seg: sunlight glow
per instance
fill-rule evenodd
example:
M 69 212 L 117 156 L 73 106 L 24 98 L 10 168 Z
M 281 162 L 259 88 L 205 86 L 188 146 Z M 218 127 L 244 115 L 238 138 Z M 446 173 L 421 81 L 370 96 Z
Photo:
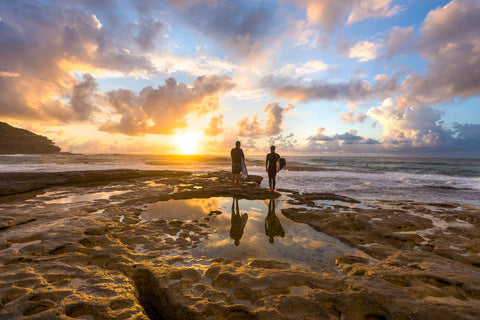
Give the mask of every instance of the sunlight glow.
M 199 136 L 195 131 L 188 131 L 190 132 L 180 133 L 176 135 L 175 142 L 182 154 L 186 155 L 190 155 L 195 153 L 196 152 L 198 148 Z

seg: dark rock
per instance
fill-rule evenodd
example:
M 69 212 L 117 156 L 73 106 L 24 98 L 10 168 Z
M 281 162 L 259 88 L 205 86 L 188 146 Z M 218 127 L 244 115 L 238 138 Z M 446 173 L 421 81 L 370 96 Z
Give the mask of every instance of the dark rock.
M 53 142 L 47 138 L 33 133 L 27 130 L 13 127 L 4 122 L 0 122 L 0 154 L 46 154 L 57 153 L 61 151 L 60 147 L 55 146 Z

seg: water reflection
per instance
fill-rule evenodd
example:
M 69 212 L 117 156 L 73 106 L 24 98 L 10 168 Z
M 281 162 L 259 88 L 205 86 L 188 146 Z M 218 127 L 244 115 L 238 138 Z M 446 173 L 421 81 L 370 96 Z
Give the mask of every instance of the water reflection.
M 233 198 L 232 205 L 231 224 L 230 233 L 230 237 L 235 240 L 234 241 L 235 246 L 238 246 L 243 235 L 245 226 L 247 222 L 248 218 L 248 214 L 244 213 L 240 214 L 239 206 L 237 198 Z
M 281 224 L 279 219 L 276 215 L 275 210 L 275 200 L 271 199 L 270 199 L 268 208 L 268 212 L 267 216 L 265 220 L 265 233 L 269 238 L 269 242 L 273 244 L 274 243 L 274 239 L 276 236 L 285 237 L 285 232 Z
M 300 265 L 309 269 L 321 271 L 335 267 L 335 258 L 346 255 L 368 256 L 361 251 L 350 247 L 338 240 L 325 234 L 316 231 L 306 224 L 294 222 L 281 214 L 281 210 L 285 202 L 281 200 L 252 200 L 225 198 L 212 198 L 208 199 L 197 199 L 161 201 L 147 206 L 146 212 L 141 217 L 147 220 L 165 219 L 200 220 L 207 218 L 212 229 L 212 233 L 195 248 L 191 250 L 193 257 L 210 259 L 220 257 L 244 261 L 251 259 L 270 259 L 289 262 L 293 265 Z

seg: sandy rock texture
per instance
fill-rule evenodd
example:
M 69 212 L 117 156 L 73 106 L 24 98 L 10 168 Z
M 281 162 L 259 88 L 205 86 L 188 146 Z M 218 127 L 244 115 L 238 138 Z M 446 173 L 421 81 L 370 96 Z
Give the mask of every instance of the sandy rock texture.
M 0 319 L 439 319 L 480 319 L 480 213 L 478 208 L 449 203 L 441 204 L 417 203 L 406 201 L 362 201 L 332 194 L 302 194 L 287 190 L 273 193 L 259 187 L 261 176 L 242 183 L 242 191 L 230 191 L 230 175 L 226 172 L 195 174 L 184 172 L 161 172 L 119 176 L 101 179 L 115 174 L 111 172 L 82 172 L 81 184 L 72 176 L 70 182 L 49 183 L 47 189 L 0 197 Z M 207 215 L 196 220 L 165 220 L 147 221 L 141 218 L 147 204 L 174 199 L 206 198 L 224 196 L 255 199 L 278 198 L 288 204 L 282 211 L 283 215 L 294 221 L 307 224 L 314 228 L 366 253 L 366 257 L 348 255 L 336 258 L 336 269 L 317 273 L 283 261 L 260 259 L 234 260 L 223 258 L 193 257 L 190 251 L 208 238 L 213 232 Z M 229 212 L 210 212 L 221 215 Z

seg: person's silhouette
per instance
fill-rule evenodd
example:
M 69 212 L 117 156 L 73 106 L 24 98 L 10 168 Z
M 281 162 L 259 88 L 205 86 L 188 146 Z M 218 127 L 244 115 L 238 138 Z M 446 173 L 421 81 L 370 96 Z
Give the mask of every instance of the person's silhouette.
M 232 205 L 231 225 L 230 234 L 231 238 L 235 240 L 235 246 L 238 246 L 243 235 L 244 230 L 246 223 L 248 219 L 248 214 L 244 213 L 240 216 L 238 200 L 239 199 L 233 198 Z
M 279 236 L 283 237 L 285 236 L 285 232 L 282 226 L 281 225 L 279 218 L 276 216 L 275 211 L 275 201 L 271 199 L 270 199 L 267 216 L 265 220 L 265 232 L 268 237 L 269 237 L 269 241 L 270 243 L 274 243 L 274 237 Z

